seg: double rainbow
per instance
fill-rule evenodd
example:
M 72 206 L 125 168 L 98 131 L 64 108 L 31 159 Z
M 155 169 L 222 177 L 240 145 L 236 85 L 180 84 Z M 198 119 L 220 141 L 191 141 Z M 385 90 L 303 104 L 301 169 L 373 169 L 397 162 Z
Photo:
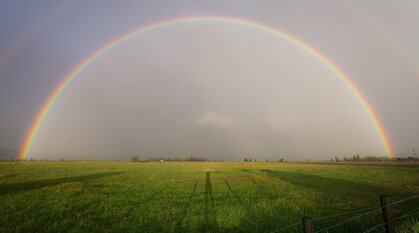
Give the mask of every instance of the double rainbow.
M 50 14 L 46 16 L 33 27 L 32 29 L 16 40 L 15 44 L 0 57 L 0 72 L 4 71 L 12 62 L 22 52 L 25 47 L 29 44 L 43 31 L 52 23 L 55 22 L 64 15 L 81 0 L 69 0 L 64 4 Z
M 376 115 L 364 96 L 344 72 L 316 49 L 311 47 L 304 42 L 290 35 L 271 26 L 261 23 L 237 18 L 213 16 L 199 16 L 195 17 L 175 18 L 146 25 L 123 34 L 103 46 L 91 54 L 75 67 L 55 89 L 41 107 L 26 136 L 18 159 L 23 160 L 28 159 L 32 146 L 37 134 L 49 112 L 59 97 L 70 83 L 76 79 L 76 78 L 83 70 L 108 51 L 127 40 L 138 35 L 158 28 L 185 23 L 207 21 L 229 23 L 243 25 L 255 28 L 264 31 L 269 32 L 286 40 L 301 48 L 318 59 L 326 66 L 330 68 L 342 80 L 355 96 L 366 112 L 370 120 L 377 132 L 384 149 L 389 157 L 394 156 L 390 143 L 390 141 Z

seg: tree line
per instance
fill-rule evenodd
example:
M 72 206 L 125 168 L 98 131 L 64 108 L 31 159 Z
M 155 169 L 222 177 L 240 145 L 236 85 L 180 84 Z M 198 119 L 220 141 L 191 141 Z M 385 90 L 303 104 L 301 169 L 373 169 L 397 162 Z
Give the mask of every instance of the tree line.
M 213 159 L 211 160 L 206 157 L 195 156 L 185 157 L 187 158 L 173 157 L 174 158 L 168 157 L 150 157 L 143 159 L 142 159 L 137 156 L 133 156 L 131 159 L 132 162 L 178 162 L 182 161 L 195 162 L 221 162 L 224 160 L 222 159 L 217 159 L 219 160 Z
M 331 158 L 331 162 L 412 162 L 416 163 L 419 162 L 419 158 L 411 156 L 390 158 L 385 156 L 361 156 L 358 154 L 355 155 L 351 156 L 344 156 L 340 158 L 338 156 L 334 156 L 334 158 Z

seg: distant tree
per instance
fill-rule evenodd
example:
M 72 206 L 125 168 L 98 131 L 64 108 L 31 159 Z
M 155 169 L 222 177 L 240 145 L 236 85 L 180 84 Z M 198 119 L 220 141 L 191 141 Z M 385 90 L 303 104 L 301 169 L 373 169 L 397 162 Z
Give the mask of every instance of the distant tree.
M 131 160 L 133 162 L 139 162 L 139 158 L 137 156 L 133 156 Z
M 248 162 L 248 159 L 246 158 L 244 158 L 244 162 Z

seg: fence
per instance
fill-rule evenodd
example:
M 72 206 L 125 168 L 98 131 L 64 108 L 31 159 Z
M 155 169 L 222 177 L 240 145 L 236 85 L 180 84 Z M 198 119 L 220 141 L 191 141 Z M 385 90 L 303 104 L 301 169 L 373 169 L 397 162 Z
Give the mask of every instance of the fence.
M 312 218 L 309 216 L 304 216 L 302 219 L 302 223 L 298 222 L 283 228 L 270 232 L 271 233 L 285 232 L 290 229 L 302 226 L 304 233 L 326 233 L 330 231 L 333 232 L 332 230 L 337 227 L 368 215 L 381 210 L 383 218 L 382 222 L 374 226 L 363 231 L 362 233 L 369 233 L 379 228 L 384 226 L 386 233 L 396 233 L 396 222 L 413 216 L 419 211 L 419 206 L 397 217 L 394 216 L 393 207 L 394 205 L 409 201 L 414 199 L 419 198 L 419 194 L 412 196 L 393 202 L 389 196 L 383 194 L 380 196 L 381 206 L 377 207 L 373 207 L 349 211 L 327 216 Z M 347 215 L 354 214 L 358 213 L 362 213 L 356 216 L 337 223 L 316 231 L 314 231 L 315 222 L 320 220 Z

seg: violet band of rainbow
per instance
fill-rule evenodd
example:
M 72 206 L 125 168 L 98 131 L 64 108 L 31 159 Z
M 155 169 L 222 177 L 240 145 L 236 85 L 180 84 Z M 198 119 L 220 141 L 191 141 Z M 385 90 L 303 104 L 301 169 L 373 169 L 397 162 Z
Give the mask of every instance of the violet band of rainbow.
M 230 23 L 244 25 L 252 27 L 272 33 L 290 42 L 304 50 L 315 57 L 334 72 L 344 83 L 354 95 L 366 112 L 370 121 L 374 127 L 382 144 L 387 156 L 393 159 L 394 155 L 391 145 L 390 140 L 385 131 L 377 116 L 366 99 L 355 85 L 343 71 L 324 55 L 317 50 L 306 43 L 272 26 L 258 22 L 238 18 L 219 16 L 196 16 L 192 17 L 187 17 L 177 18 L 160 21 L 143 26 L 123 34 L 119 36 L 95 51 L 88 56 L 71 71 L 67 75 L 61 83 L 57 86 L 44 103 L 40 109 L 27 133 L 20 151 L 19 160 L 29 159 L 32 145 L 48 113 L 54 105 L 57 100 L 66 88 L 84 69 L 108 51 L 127 40 L 137 35 L 159 28 L 184 23 L 208 21 Z

